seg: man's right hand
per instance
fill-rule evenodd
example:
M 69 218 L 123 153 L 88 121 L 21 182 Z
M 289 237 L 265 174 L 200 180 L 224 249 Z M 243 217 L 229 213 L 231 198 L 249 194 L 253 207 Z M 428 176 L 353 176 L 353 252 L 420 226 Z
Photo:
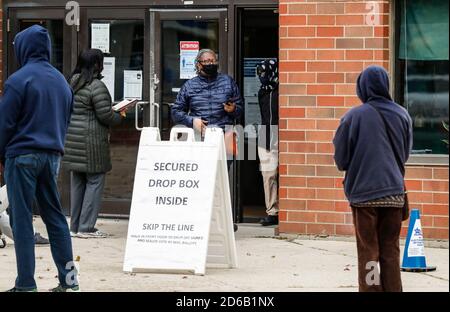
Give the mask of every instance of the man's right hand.
M 193 126 L 195 130 L 201 133 L 204 133 L 206 129 L 208 122 L 198 118 L 195 118 L 193 121 Z

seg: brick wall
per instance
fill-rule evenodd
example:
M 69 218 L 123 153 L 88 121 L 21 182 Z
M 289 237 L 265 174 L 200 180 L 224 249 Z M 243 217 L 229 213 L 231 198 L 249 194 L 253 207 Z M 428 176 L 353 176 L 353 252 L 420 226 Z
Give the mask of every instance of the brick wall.
M 378 1 L 379 14 L 371 17 L 364 1 L 318 1 L 280 0 L 280 196 L 280 233 L 354 235 L 351 211 L 345 198 L 342 187 L 343 174 L 337 171 L 334 164 L 332 139 L 341 117 L 352 107 L 361 104 L 355 93 L 355 82 L 358 74 L 369 64 L 378 64 L 389 70 L 390 5 L 388 1 Z M 426 238 L 448 238 L 448 167 L 408 167 L 407 172 L 407 184 L 411 191 L 411 205 L 421 209 L 423 231 Z M 380 23 L 374 25 L 372 17 Z

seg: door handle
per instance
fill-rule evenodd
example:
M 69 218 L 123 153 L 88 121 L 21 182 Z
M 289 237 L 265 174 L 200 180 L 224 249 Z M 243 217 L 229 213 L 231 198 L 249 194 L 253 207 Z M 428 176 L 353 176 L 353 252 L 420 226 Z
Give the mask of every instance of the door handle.
M 139 111 L 142 110 L 142 106 L 147 105 L 149 105 L 149 102 L 145 101 L 140 101 L 136 103 L 135 112 L 135 126 L 136 130 L 141 131 L 144 129 L 141 127 L 139 127 Z
M 156 73 L 155 75 L 154 73 L 153 78 L 150 78 L 153 90 L 157 90 L 158 86 L 160 82 L 159 78 L 158 77 Z
M 150 109 L 153 110 L 153 114 L 151 114 L 151 118 L 150 123 L 151 127 L 155 127 L 159 128 L 160 126 L 160 105 L 157 103 L 150 103 Z

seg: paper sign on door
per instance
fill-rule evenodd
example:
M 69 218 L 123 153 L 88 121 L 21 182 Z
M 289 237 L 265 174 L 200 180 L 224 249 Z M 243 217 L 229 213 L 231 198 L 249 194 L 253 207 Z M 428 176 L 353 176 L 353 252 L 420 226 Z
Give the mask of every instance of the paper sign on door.
M 196 71 L 195 60 L 199 51 L 200 45 L 198 41 L 180 41 L 180 79 L 191 79 L 197 75 Z

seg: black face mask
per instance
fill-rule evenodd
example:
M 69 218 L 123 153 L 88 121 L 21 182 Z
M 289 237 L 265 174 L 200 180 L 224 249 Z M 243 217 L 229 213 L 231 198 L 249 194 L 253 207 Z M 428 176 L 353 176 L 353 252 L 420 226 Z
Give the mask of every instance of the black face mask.
M 203 65 L 202 71 L 208 76 L 213 77 L 211 76 L 216 76 L 218 72 L 218 65 L 216 64 L 210 64 L 206 65 Z

